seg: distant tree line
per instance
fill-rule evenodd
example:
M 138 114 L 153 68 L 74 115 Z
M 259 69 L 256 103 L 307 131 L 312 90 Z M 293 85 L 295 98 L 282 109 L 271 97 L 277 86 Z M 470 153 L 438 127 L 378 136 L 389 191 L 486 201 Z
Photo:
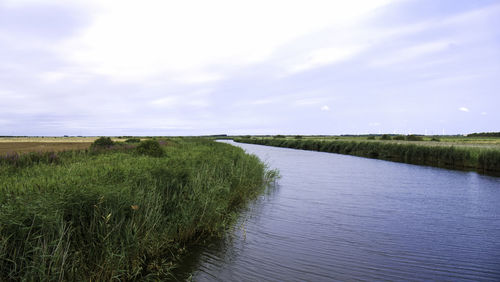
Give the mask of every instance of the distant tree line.
M 480 133 L 476 133 L 468 134 L 467 137 L 500 137 L 500 132 L 484 132 Z

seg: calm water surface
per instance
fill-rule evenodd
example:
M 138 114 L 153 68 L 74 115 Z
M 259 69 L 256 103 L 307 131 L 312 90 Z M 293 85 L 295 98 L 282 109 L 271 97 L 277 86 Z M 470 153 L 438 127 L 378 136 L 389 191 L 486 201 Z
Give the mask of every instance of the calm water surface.
M 473 172 L 463 172 L 334 154 L 236 143 L 228 142 L 243 148 L 279 170 L 282 177 L 273 188 L 246 209 L 237 225 L 224 239 L 196 249 L 180 271 L 186 273 L 192 272 L 194 281 L 318 281 L 345 280 L 381 280 L 500 281 L 500 178 L 479 175 Z

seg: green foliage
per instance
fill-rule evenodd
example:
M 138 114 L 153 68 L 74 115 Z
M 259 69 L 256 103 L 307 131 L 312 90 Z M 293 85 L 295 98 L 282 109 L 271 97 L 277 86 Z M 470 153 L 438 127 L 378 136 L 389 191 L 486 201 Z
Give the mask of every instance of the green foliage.
M 22 168 L 31 166 L 37 164 L 41 163 L 50 164 L 54 164 L 59 163 L 59 155 L 65 153 L 43 152 L 32 152 L 24 154 L 13 153 L 1 156 L 0 157 L 0 167 L 4 169 L 0 169 L 0 175 L 3 170 L 14 170 L 18 168 Z
M 440 142 L 440 139 L 436 137 L 432 137 L 431 140 L 431 141 Z
M 139 143 L 142 141 L 138 138 L 130 138 L 124 141 L 127 143 Z
M 401 140 L 399 141 L 405 140 L 405 136 L 401 135 L 396 135 L 398 136 L 395 136 L 391 139 L 396 140 Z
M 285 138 L 285 136 L 283 135 L 277 135 L 273 136 L 273 138 Z
M 95 147 L 108 147 L 114 145 L 114 143 L 111 139 L 110 137 L 100 137 L 93 142 L 92 146 Z
M 423 137 L 422 136 L 412 135 L 407 135 L 405 139 L 408 141 L 423 141 Z
M 289 140 L 264 138 L 257 139 L 235 139 L 235 141 L 249 143 L 282 147 L 345 154 L 416 164 L 458 169 L 477 170 L 478 172 L 495 175 L 500 174 L 500 151 L 496 150 L 486 150 L 473 147 L 463 148 L 459 148 L 452 146 L 434 146 L 418 145 L 410 143 L 405 144 L 388 142 L 380 142 L 328 140 L 317 140 L 311 139 L 301 140 L 287 139 Z
M 498 173 L 499 172 L 500 164 L 500 151 L 492 150 L 484 150 L 479 153 L 478 158 L 478 169 L 479 169 L 484 173 L 493 172 L 493 173 L 497 172 Z
M 368 135 L 367 140 L 375 140 L 375 136 L 369 136 Z
M 229 145 L 203 140 L 184 140 L 166 148 L 168 157 L 158 158 L 137 155 L 123 151 L 108 151 L 102 154 L 76 153 L 59 155 L 61 164 L 40 163 L 8 173 L 0 173 L 0 281 L 58 281 L 165 280 L 183 253 L 186 245 L 205 238 L 222 234 L 231 223 L 240 207 L 263 191 L 267 177 L 274 177 L 255 156 L 248 155 L 241 149 Z
M 302 136 L 301 135 L 297 135 L 293 138 L 298 139 L 302 139 Z
M 380 139 L 381 140 L 392 140 L 391 136 L 387 134 L 383 134 Z
M 145 155 L 155 157 L 160 157 L 164 156 L 164 152 L 161 146 L 158 141 L 154 140 L 150 139 L 152 140 L 147 140 L 142 142 L 138 145 L 136 149 L 137 153 L 141 155 Z
M 476 133 L 468 134 L 467 137 L 500 137 L 500 132 L 485 132 L 481 133 Z

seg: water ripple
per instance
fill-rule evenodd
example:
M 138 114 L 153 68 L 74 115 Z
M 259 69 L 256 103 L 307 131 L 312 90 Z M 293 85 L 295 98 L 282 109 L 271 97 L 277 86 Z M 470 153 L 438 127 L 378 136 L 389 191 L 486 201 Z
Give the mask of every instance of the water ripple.
M 194 270 L 194 281 L 371 281 L 375 280 L 412 281 L 440 280 L 447 281 L 500 281 L 500 179 L 469 173 L 333 154 L 241 144 L 236 144 L 268 161 L 272 167 L 278 168 L 282 176 L 278 189 L 262 197 L 251 206 L 231 233 L 224 240 L 209 247 L 202 247 L 189 272 Z

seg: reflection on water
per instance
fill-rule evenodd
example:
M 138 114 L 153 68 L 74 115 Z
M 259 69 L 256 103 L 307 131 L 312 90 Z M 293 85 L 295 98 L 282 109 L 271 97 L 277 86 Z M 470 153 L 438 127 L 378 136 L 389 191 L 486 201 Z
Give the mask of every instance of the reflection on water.
M 179 272 L 182 278 L 192 273 L 194 281 L 220 280 L 225 281 L 298 281 L 353 280 L 448 280 L 500 281 L 500 178 L 484 176 L 471 172 L 462 172 L 333 154 L 235 143 L 230 142 L 258 156 L 273 168 L 278 168 L 282 176 L 277 186 L 246 209 L 239 221 L 223 240 L 215 240 L 203 247 L 196 248 Z

